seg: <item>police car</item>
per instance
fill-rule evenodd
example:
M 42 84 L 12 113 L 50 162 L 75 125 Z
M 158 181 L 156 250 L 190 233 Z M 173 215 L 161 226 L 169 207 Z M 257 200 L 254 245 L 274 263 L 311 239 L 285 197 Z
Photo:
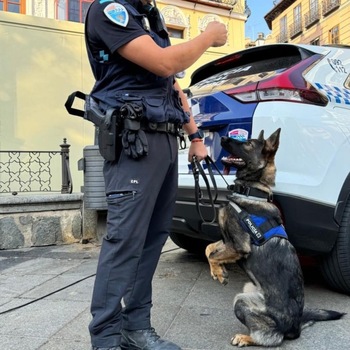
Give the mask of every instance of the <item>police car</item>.
M 273 44 L 251 48 L 231 54 L 202 66 L 193 73 L 188 91 L 189 100 L 198 126 L 204 133 L 206 146 L 218 169 L 215 176 L 219 190 L 216 207 L 226 202 L 228 191 L 226 182 L 233 183 L 235 171 L 223 176 L 222 157 L 227 155 L 219 145 L 222 136 L 244 139 L 257 136 L 263 128 L 266 136 L 281 127 L 280 146 L 276 156 L 277 175 L 273 201 L 280 207 L 289 238 L 300 254 L 315 257 L 328 284 L 336 290 L 350 294 L 350 77 L 350 46 L 320 46 L 285 44 Z M 196 208 L 194 180 L 187 158 L 187 151 L 181 151 L 179 161 L 179 187 L 171 237 L 177 245 L 191 252 L 202 253 L 207 243 L 221 239 L 217 222 L 211 222 L 212 211 L 209 204 L 200 206 L 202 219 Z

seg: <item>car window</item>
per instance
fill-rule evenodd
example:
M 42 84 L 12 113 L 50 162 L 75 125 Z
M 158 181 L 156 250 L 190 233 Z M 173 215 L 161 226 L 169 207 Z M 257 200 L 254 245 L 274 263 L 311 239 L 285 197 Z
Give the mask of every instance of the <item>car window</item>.
M 194 95 L 216 91 L 233 88 L 258 82 L 272 77 L 280 73 L 300 61 L 300 57 L 294 57 L 286 57 L 275 59 L 261 60 L 248 65 L 244 65 L 218 73 L 203 80 L 190 87 L 191 91 Z
M 282 70 L 287 68 L 316 53 L 312 52 L 293 45 L 266 45 L 231 54 L 211 62 L 199 68 L 192 74 L 191 81 L 191 87 L 207 79 L 211 79 L 211 83 L 217 80 L 235 77 L 235 78 L 253 74 Z

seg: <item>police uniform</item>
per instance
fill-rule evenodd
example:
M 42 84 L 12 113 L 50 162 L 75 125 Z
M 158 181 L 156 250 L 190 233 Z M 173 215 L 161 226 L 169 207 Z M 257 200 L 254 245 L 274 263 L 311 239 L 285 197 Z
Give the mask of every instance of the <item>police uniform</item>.
M 150 313 L 152 305 L 152 279 L 163 246 L 168 237 L 175 201 L 178 174 L 177 169 L 178 146 L 176 134 L 156 129 L 145 129 L 148 145 L 148 155 L 135 160 L 121 152 L 118 160 L 113 162 L 105 161 L 104 175 L 108 207 L 107 224 L 107 232 L 102 243 L 91 306 L 92 320 L 89 326 L 93 347 L 112 347 L 120 345 L 121 329 L 136 330 L 151 328 Z M 143 117 L 152 125 L 163 125 L 167 123 L 182 124 L 188 121 L 187 115 L 183 112 L 178 94 L 173 88 L 174 77 L 166 78 L 157 76 L 120 56 L 116 50 L 128 42 L 142 35 L 150 35 L 157 44 L 162 47 L 169 46 L 169 38 L 158 35 L 148 23 L 140 1 L 116 1 L 96 0 L 90 5 L 85 24 L 85 29 L 88 55 L 96 82 L 90 94 L 102 108 L 112 107 L 118 109 L 127 100 L 140 105 L 143 110 Z M 122 298 L 126 306 L 122 309 L 121 304 Z

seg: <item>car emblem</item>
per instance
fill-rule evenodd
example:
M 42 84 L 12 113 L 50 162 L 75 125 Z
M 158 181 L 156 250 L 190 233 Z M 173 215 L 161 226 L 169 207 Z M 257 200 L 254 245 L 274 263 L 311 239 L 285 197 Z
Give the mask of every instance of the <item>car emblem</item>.
M 236 139 L 240 141 L 246 141 L 248 138 L 248 134 L 249 134 L 247 130 L 243 129 L 235 129 L 228 132 L 228 136 L 231 138 Z

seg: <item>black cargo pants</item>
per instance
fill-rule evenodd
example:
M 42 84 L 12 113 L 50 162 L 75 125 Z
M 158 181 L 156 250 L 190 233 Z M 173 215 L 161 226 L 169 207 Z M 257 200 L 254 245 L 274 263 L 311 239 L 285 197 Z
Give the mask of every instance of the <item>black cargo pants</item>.
M 102 347 L 112 347 L 120 344 L 120 328 L 131 330 L 150 328 L 150 312 L 152 305 L 152 280 L 160 255 L 163 246 L 168 237 L 173 213 L 177 189 L 178 169 L 177 160 L 178 148 L 176 136 L 165 133 L 147 133 L 149 148 L 149 155 L 137 160 L 130 159 L 122 152 L 118 162 L 106 162 L 104 168 L 105 182 L 108 206 L 107 223 L 107 233 L 103 240 L 100 253 L 92 299 L 91 310 L 93 318 L 89 326 L 93 346 Z M 122 299 L 125 306 L 122 309 Z

